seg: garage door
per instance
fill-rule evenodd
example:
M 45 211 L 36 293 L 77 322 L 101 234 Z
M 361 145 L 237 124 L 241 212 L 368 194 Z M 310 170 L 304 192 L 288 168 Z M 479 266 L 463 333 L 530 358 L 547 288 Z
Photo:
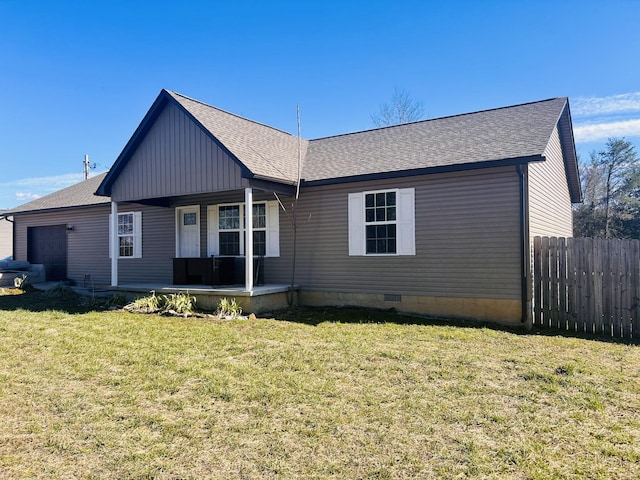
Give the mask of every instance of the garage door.
M 67 238 L 66 225 L 55 225 L 51 226 L 29 227 L 27 233 L 27 260 L 33 264 L 44 264 L 46 273 L 46 277 L 48 281 L 54 281 L 65 280 L 67 277 Z

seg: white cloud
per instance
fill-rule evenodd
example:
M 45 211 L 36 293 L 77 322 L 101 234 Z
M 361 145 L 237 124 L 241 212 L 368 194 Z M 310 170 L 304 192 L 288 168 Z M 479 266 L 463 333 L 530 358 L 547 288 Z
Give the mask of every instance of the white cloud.
M 577 143 L 604 140 L 610 137 L 625 137 L 640 136 L 640 119 L 632 119 L 630 120 L 616 121 L 596 123 L 587 123 L 576 125 L 573 127 L 575 140 Z
M 573 115 L 577 117 L 584 116 L 607 115 L 640 112 L 640 92 L 631 92 L 627 93 L 602 97 L 577 97 L 571 99 L 571 110 Z
M 15 194 L 15 198 L 20 201 L 29 201 L 41 198 L 42 195 L 30 192 L 16 192 Z
M 0 182 L 0 188 L 20 188 L 49 193 L 82 181 L 83 177 L 81 173 L 71 173 L 45 177 L 33 177 L 2 182 Z

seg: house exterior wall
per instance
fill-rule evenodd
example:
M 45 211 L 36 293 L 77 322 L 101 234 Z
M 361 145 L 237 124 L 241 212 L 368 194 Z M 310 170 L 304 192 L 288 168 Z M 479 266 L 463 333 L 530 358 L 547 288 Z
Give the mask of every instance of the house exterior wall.
M 173 271 L 172 259 L 175 255 L 175 210 L 171 208 L 157 207 L 134 204 L 118 204 L 118 213 L 138 211 L 142 213 L 142 258 L 122 258 L 118 260 L 118 284 L 135 283 L 172 283 Z
M 248 185 L 246 180 L 241 178 L 241 169 L 203 130 L 175 105 L 170 104 L 165 107 L 128 162 L 112 187 L 111 198 L 118 202 L 154 198 L 169 197 L 243 188 Z
M 572 206 L 567 181 L 559 134 L 556 126 L 544 153 L 546 158 L 545 162 L 532 163 L 528 165 L 529 229 L 530 238 L 540 236 L 573 237 L 573 227 Z
M 15 223 L 15 260 L 27 260 L 27 228 L 31 227 L 66 224 L 75 228 L 67 234 L 67 277 L 80 285 L 85 284 L 85 276 L 90 275 L 87 279 L 95 286 L 101 286 L 110 284 L 110 261 L 108 257 L 108 218 L 110 210 L 108 205 L 47 212 L 39 212 L 19 214 L 14 217 Z
M 467 172 L 305 188 L 301 192 L 298 215 L 298 240 L 295 283 L 300 286 L 300 302 L 310 304 L 357 304 L 431 313 L 491 319 L 514 323 L 520 321 L 521 286 L 519 224 L 519 177 L 513 166 Z M 347 205 L 348 193 L 389 188 L 406 188 L 415 187 L 415 256 L 349 256 Z M 286 283 L 291 281 L 291 265 L 293 238 L 289 214 L 281 214 L 280 244 L 281 258 L 265 259 L 266 282 Z
M 0 219 L 0 259 L 2 259 L 12 255 L 13 253 L 13 224 L 5 219 Z

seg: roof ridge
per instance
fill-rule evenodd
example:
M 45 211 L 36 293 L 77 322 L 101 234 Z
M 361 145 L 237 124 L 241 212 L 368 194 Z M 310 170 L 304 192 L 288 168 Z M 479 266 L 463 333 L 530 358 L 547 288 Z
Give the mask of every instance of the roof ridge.
M 401 127 L 423 123 L 466 116 L 508 109 L 552 101 L 560 99 L 567 99 L 567 97 L 554 97 L 546 99 L 522 103 L 520 104 L 497 107 L 475 111 L 443 116 L 430 119 L 426 119 L 394 125 L 380 127 L 352 132 L 310 139 L 309 142 L 320 140 L 343 137 L 353 135 Z
M 165 90 L 169 93 L 199 104 L 245 121 L 253 123 L 290 136 L 295 137 L 295 135 L 285 131 L 261 122 L 248 118 L 242 116 L 215 106 L 214 106 L 202 101 L 177 92 L 166 89 Z

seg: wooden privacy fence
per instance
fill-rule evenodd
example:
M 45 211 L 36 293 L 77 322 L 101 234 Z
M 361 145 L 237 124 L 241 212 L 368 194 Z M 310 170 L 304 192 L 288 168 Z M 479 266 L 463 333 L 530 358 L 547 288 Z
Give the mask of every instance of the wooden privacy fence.
M 587 238 L 561 238 L 535 237 L 533 261 L 534 303 L 533 321 L 534 325 L 574 331 L 595 333 L 622 338 L 640 338 L 640 241 L 634 240 Z

